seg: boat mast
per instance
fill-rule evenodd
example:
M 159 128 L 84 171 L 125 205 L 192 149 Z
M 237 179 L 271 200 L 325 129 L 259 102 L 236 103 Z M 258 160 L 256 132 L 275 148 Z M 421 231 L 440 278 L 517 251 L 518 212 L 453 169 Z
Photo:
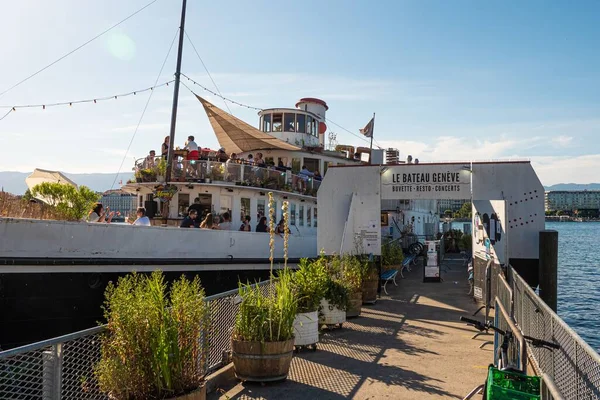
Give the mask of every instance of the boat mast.
M 172 110 L 170 129 L 170 140 L 167 158 L 166 183 L 170 182 L 171 176 L 174 147 L 178 102 L 180 82 L 182 55 L 185 30 L 185 26 L 186 6 L 187 0 L 182 0 L 182 7 L 179 37 L 177 61 L 176 68 L 174 86 L 174 92 Z

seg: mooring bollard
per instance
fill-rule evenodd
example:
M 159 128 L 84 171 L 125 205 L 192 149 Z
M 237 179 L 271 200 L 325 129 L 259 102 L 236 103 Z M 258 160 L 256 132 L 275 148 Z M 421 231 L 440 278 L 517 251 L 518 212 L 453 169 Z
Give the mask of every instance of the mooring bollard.
M 554 230 L 545 230 L 539 232 L 539 291 L 541 299 L 554 311 L 557 312 L 557 279 L 558 257 L 558 232 Z

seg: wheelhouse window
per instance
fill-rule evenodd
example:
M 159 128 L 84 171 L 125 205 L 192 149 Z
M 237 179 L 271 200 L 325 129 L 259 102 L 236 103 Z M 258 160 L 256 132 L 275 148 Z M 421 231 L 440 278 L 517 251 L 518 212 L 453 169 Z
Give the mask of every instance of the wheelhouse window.
M 316 137 L 318 137 L 318 121 L 315 119 L 313 119 L 312 122 L 312 135 Z
M 304 207 L 305 206 L 301 205 L 299 207 L 299 226 L 304 226 Z
M 295 203 L 291 203 L 290 206 L 290 225 L 295 226 L 296 224 L 296 205 Z
M 310 227 L 311 225 L 311 207 L 307 207 L 307 226 Z
M 307 132 L 306 131 L 306 116 L 303 114 L 297 114 L 296 117 L 296 132 L 303 133 Z
M 275 132 L 282 132 L 283 115 L 280 113 L 277 114 L 273 114 L 272 117 L 272 131 Z
M 284 125 L 285 129 L 283 129 L 287 132 L 295 132 L 295 114 L 289 113 L 285 113 L 284 116 Z
M 317 227 L 317 207 L 314 207 L 313 210 L 314 214 L 313 215 L 313 226 L 316 227 Z
M 271 114 L 265 114 L 262 119 L 262 130 L 265 132 L 270 132 L 271 130 Z
M 306 133 L 312 135 L 312 127 L 313 117 L 309 116 L 307 116 L 307 126 Z

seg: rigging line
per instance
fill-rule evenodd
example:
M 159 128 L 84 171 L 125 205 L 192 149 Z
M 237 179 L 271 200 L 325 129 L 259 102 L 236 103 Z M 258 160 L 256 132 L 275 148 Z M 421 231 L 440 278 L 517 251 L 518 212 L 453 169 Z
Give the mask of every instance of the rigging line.
M 330 122 L 346 132 L 368 143 L 369 141 L 366 137 L 362 136 L 359 135 L 354 133 L 340 125 L 328 118 L 326 118 L 326 121 Z M 375 142 L 380 149 L 382 149 L 382 147 L 378 145 L 376 141 Z
M 133 91 L 126 93 L 89 99 L 70 101 L 53 103 L 41 104 L 18 105 L 10 106 L 0 105 L 0 109 L 5 108 L 9 108 L 13 111 L 16 111 L 16 109 L 27 108 L 35 108 L 42 107 L 42 108 L 58 106 L 77 104 L 109 100 L 127 96 L 134 95 L 158 88 L 163 86 L 167 86 L 175 80 L 170 80 L 157 85 L 138 90 Z
M 224 100 L 226 99 L 224 97 L 221 93 L 216 83 L 212 77 L 208 69 L 199 54 L 194 44 L 189 36 L 186 31 L 184 31 L 185 35 L 192 46 L 193 49 L 203 66 L 209 77 L 216 89 L 220 97 Z M 233 114 L 226 101 L 224 101 L 224 103 L 228 110 L 231 115 L 233 115 Z
M 138 122 L 135 129 L 126 151 L 124 155 L 119 168 L 116 174 L 115 173 L 115 178 L 111 187 L 111 191 L 114 186 L 128 154 L 145 114 L 148 107 L 151 99 L 153 95 L 154 91 L 151 91 Z M 179 32 L 179 27 L 176 32 L 170 45 L 169 49 L 158 74 L 156 78 L 155 83 L 156 84 L 160 78 L 161 75 L 172 49 Z
M 0 97 L 25 82 L 64 59 L 72 54 L 105 34 L 116 27 L 120 25 L 131 18 L 150 6 L 158 0 L 152 0 L 152 1 L 120 21 L 84 43 L 41 69 L 25 78 L 4 91 L 0 93 Z
M 7 117 L 13 110 L 14 109 L 10 108 L 7 113 L 3 115 L 0 119 L 0 121 L 1 121 Z

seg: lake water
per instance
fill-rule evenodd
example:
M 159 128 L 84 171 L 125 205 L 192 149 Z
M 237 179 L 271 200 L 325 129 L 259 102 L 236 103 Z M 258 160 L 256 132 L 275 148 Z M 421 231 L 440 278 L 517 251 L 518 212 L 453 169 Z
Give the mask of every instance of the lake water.
M 558 301 L 558 315 L 596 350 L 600 350 L 600 337 L 596 328 L 600 325 L 600 222 L 581 223 L 557 222 L 546 222 L 546 229 L 552 229 L 559 232 Z

